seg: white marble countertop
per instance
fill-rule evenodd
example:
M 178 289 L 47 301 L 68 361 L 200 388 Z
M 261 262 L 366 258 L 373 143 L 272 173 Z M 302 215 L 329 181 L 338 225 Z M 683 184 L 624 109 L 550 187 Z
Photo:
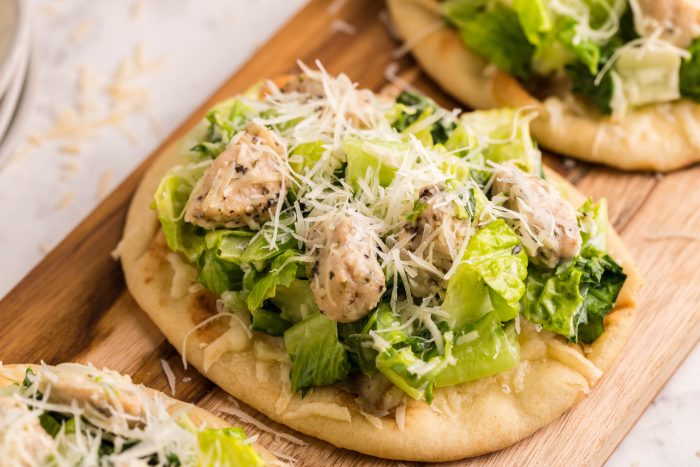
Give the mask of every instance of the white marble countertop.
M 0 211 L 3 221 L 0 237 L 0 298 L 4 295 L 65 236 L 182 121 L 226 79 L 302 5 L 302 0 L 153 0 L 39 0 L 35 2 L 35 28 L 40 67 L 35 107 L 25 126 L 25 142 L 12 161 L 0 174 Z M 700 348 L 696 348 L 612 456 L 609 466 L 700 466 Z M 90 133 L 72 131 L 74 120 L 95 127 Z M 68 137 L 50 137 L 51 131 Z

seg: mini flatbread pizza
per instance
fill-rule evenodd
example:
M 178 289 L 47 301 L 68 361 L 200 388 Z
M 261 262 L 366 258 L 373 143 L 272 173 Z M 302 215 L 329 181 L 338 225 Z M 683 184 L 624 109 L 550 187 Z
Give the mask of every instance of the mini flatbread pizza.
M 220 466 L 237 467 L 283 465 L 265 450 L 254 445 L 242 429 L 230 427 L 226 422 L 199 408 L 170 398 L 164 394 L 133 383 L 130 378 L 114 372 L 80 364 L 40 365 L 0 365 L 0 464 L 16 466 L 65 466 L 88 465 L 139 466 Z
M 640 279 L 626 249 L 608 223 L 605 200 L 593 203 L 543 165 L 527 125 L 534 115 L 525 109 L 504 109 L 460 114 L 443 109 L 421 95 L 405 92 L 393 98 L 358 88 L 345 74 L 337 77 L 302 66 L 304 74 L 264 83 L 213 108 L 182 144 L 167 148 L 148 171 L 132 201 L 119 251 L 130 292 L 184 358 L 222 388 L 276 421 L 337 446 L 391 459 L 442 461 L 473 456 L 507 447 L 558 417 L 589 392 L 620 351 L 630 331 Z
M 542 145 L 561 154 L 629 170 L 671 171 L 700 161 L 700 4 L 690 0 L 569 0 L 565 1 L 519 0 L 512 1 L 458 0 L 387 0 L 395 28 L 424 70 L 446 90 L 468 106 L 480 109 L 531 106 L 540 114 L 532 123 L 532 133 Z

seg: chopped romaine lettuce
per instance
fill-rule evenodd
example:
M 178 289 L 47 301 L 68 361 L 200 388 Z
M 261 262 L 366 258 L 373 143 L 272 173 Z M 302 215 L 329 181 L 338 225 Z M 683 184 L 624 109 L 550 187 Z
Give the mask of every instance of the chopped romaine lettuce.
M 461 119 L 462 124 L 479 135 L 483 135 L 490 143 L 484 151 L 484 155 L 486 159 L 496 163 L 502 163 L 508 161 L 513 161 L 524 171 L 531 173 L 539 173 L 541 168 L 541 156 L 530 135 L 529 126 L 529 120 L 523 116 L 522 112 L 509 108 L 504 108 L 485 111 L 478 111 L 462 114 Z
M 224 229 L 218 230 L 208 231 L 205 236 L 205 240 L 206 248 L 215 250 L 218 258 L 222 260 L 236 264 L 241 264 L 240 260 L 241 256 L 248 246 L 254 233 L 250 231 L 239 229 Z
M 289 285 L 285 286 L 278 285 L 276 292 L 270 299 L 273 304 L 281 310 L 281 316 L 285 319 L 294 323 L 300 322 L 309 316 L 319 311 L 319 309 L 309 283 L 307 280 L 294 279 Z
M 455 273 L 448 281 L 443 307 L 450 315 L 450 325 L 455 329 L 459 329 L 478 320 L 483 316 L 493 311 L 500 321 L 509 321 L 517 315 L 519 302 L 525 291 L 524 281 L 527 273 L 528 260 L 518 236 L 503 220 L 499 219 L 478 230 L 471 238 L 460 264 Z
M 213 429 L 205 429 L 198 432 L 197 437 L 199 451 L 197 458 L 197 465 L 202 467 L 214 465 L 224 467 L 263 467 L 265 463 L 261 456 L 256 451 L 253 446 L 245 442 L 247 438 L 245 433 L 241 428 L 233 428 Z
M 350 368 L 350 362 L 347 352 L 338 339 L 337 322 L 329 320 L 321 312 L 310 316 L 285 331 L 284 336 L 285 345 L 292 361 L 292 368 L 290 372 L 291 387 L 294 392 L 301 390 L 302 394 L 312 387 L 325 385 L 344 380 L 348 375 Z
M 266 300 L 275 296 L 277 286 L 288 287 L 296 277 L 299 263 L 295 259 L 300 253 L 295 250 L 286 250 L 272 261 L 270 271 L 263 276 L 256 279 L 247 298 L 248 309 L 252 312 L 261 307 Z
M 282 336 L 286 330 L 290 328 L 293 324 L 293 323 L 283 318 L 279 312 L 262 308 L 258 308 L 251 312 L 251 328 L 256 331 L 262 332 L 274 336 Z
M 203 230 L 193 225 L 183 221 L 183 212 L 193 187 L 208 167 L 208 163 L 194 163 L 178 166 L 172 169 L 162 178 L 154 196 L 154 205 L 166 242 L 171 250 L 183 253 L 191 263 L 195 262 L 205 248 Z
M 639 106 L 648 104 L 672 101 L 680 98 L 679 79 L 679 73 L 681 65 L 681 58 L 676 51 L 670 48 L 631 48 L 619 49 L 614 68 L 621 80 L 626 102 L 628 106 Z
M 408 91 L 404 91 L 398 96 L 393 113 L 389 118 L 393 127 L 402 133 L 413 133 L 422 142 L 428 146 L 445 143 L 448 139 L 456 125 L 452 119 L 442 118 L 433 124 L 422 129 L 420 129 L 422 121 L 439 111 L 439 107 L 429 98 Z
M 235 264 L 224 261 L 218 258 L 216 249 L 211 249 L 204 252 L 199 259 L 199 273 L 197 279 L 203 286 L 215 294 L 220 295 L 226 291 L 240 289 L 240 285 L 243 278 L 243 271 Z
M 434 381 L 437 376 L 449 366 L 452 358 L 452 332 L 446 332 L 444 336 L 444 354 L 432 356 L 424 359 L 417 355 L 411 346 L 397 347 L 391 346 L 382 351 L 376 356 L 376 368 L 393 383 L 411 397 L 418 400 L 432 401 Z
M 612 309 L 626 278 L 622 268 L 606 253 L 607 235 L 607 210 L 604 201 L 597 205 L 589 201 L 580 208 L 579 215 L 583 243 L 580 256 L 554 270 L 545 269 L 533 265 L 529 266 L 526 284 L 526 292 L 521 302 L 521 313 L 529 320 L 541 325 L 546 329 L 564 336 L 575 342 L 591 343 L 604 332 L 603 320 Z
M 435 387 L 445 387 L 482 378 L 515 368 L 519 362 L 519 346 L 514 325 L 510 325 L 504 328 L 494 313 L 489 313 L 478 321 L 467 327 L 455 338 L 452 353 L 457 362 L 448 366 L 435 377 Z
M 376 178 L 380 186 L 385 187 L 391 184 L 394 178 L 398 165 L 396 154 L 406 150 L 406 143 L 386 141 L 366 141 L 352 136 L 343 141 L 342 148 L 347 158 L 347 165 L 345 169 L 345 179 L 356 191 L 359 187 L 358 181 Z
M 191 148 L 191 151 L 207 158 L 216 158 L 220 153 L 224 151 L 235 134 L 238 133 L 253 116 L 253 110 L 247 106 L 239 99 L 234 98 L 223 102 L 215 107 L 207 113 L 206 117 L 207 125 L 202 135 L 197 139 L 201 140 Z
M 265 270 L 271 260 L 288 250 L 297 247 L 297 241 L 290 233 L 278 230 L 274 245 L 272 242 L 273 229 L 272 225 L 267 224 L 255 236 L 240 256 L 240 260 L 241 264 L 249 264 L 255 267 L 259 271 Z
M 577 21 L 569 17 L 558 18 L 556 30 L 556 38 L 572 53 L 574 58 L 578 58 L 579 62 L 586 67 L 591 75 L 596 75 L 599 69 L 600 65 L 601 50 L 599 45 L 589 39 L 582 39 L 578 37 L 577 30 L 579 25 Z M 565 65 L 573 61 L 571 59 L 566 62 L 556 69 L 563 69 Z
M 687 51 L 692 55 L 689 59 L 684 60 L 679 71 L 680 85 L 680 91 L 683 96 L 694 100 L 700 102 L 700 37 L 697 37 L 691 44 Z
M 590 257 L 599 252 L 603 252 L 607 251 L 608 241 L 608 212 L 606 199 L 601 199 L 596 205 L 591 198 L 579 208 L 578 221 L 580 227 L 582 242 L 582 256 Z
M 447 20 L 459 28 L 460 36 L 469 49 L 486 58 L 502 70 L 521 78 L 527 77 L 530 72 L 530 62 L 535 50 L 528 40 L 521 26 L 517 13 L 501 3 L 491 3 L 489 7 L 482 8 L 468 16 L 464 16 L 464 11 L 458 10 L 453 2 L 448 2 L 443 10 Z M 455 16 L 456 12 L 460 16 Z
M 514 0 L 512 5 L 518 16 L 520 24 L 525 35 L 530 43 L 536 46 L 540 44 L 543 37 L 547 35 L 553 28 L 553 19 L 543 0 Z
M 301 144 L 292 150 L 289 156 L 289 166 L 297 173 L 303 175 L 319 161 L 324 155 L 326 151 L 322 141 L 314 141 L 316 142 L 305 143 Z

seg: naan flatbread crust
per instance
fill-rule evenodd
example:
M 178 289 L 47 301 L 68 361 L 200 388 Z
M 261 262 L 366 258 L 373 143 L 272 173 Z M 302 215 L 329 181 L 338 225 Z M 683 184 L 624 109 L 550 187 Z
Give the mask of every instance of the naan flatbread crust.
M 437 0 L 387 0 L 397 32 L 411 47 L 412 53 L 425 71 L 445 90 L 470 107 L 484 109 L 506 106 L 515 107 L 530 105 L 537 109 L 540 116 L 531 123 L 532 133 L 541 145 L 558 153 L 626 170 L 672 171 L 700 161 L 700 105 L 685 99 L 670 103 L 648 106 L 629 112 L 621 121 L 616 122 L 568 96 L 561 98 L 554 96 L 541 101 L 530 95 L 516 79 L 496 69 L 481 57 L 467 49 L 456 31 L 445 24 L 441 17 Z
M 180 163 L 178 144 L 173 144 L 162 152 L 147 172 L 133 199 L 129 212 L 120 251 L 128 288 L 138 303 L 176 348 L 202 373 L 232 395 L 274 420 L 301 432 L 329 442 L 336 446 L 391 459 L 430 461 L 454 460 L 502 449 L 526 437 L 560 416 L 587 393 L 592 385 L 591 371 L 568 358 L 555 359 L 564 341 L 543 332 L 521 332 L 522 362 L 518 368 L 508 373 L 436 391 L 432 407 L 423 402 L 408 399 L 403 430 L 391 416 L 381 419 L 381 428 L 363 415 L 351 395 L 338 385 L 316 388 L 304 398 L 290 394 L 288 374 L 290 368 L 282 339 L 255 333 L 249 341 L 235 343 L 236 351 L 226 352 L 213 363 L 205 357 L 207 347 L 230 329 L 223 319 L 215 319 L 209 324 L 190 333 L 196 325 L 217 313 L 215 297 L 196 285 L 179 294 L 173 287 L 174 262 L 160 229 L 156 214 L 149 206 L 161 178 L 169 168 Z M 590 361 L 602 371 L 609 369 L 622 349 L 631 331 L 641 279 L 628 252 L 611 227 L 609 252 L 624 268 L 629 277 L 613 310 L 606 318 L 606 332 L 587 350 Z M 577 206 L 584 202 L 583 195 L 567 182 L 548 170 L 547 174 L 564 188 L 573 204 Z M 583 354 L 579 346 L 571 345 L 576 357 L 582 359 Z M 189 268 L 182 260 L 179 268 Z M 557 344 L 546 344 L 554 338 Z

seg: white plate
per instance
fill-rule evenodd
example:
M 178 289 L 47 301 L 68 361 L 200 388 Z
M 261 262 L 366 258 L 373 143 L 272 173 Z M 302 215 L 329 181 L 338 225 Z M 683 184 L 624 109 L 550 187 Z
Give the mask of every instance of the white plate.
M 28 1 L 24 0 L 0 0 L 0 97 L 4 94 L 14 77 L 13 74 L 23 56 L 27 54 L 29 33 L 30 6 Z
M 38 45 L 36 43 L 31 46 L 29 61 L 24 81 L 17 106 L 8 127 L 4 138 L 0 138 L 0 169 L 7 163 L 20 142 L 23 135 L 24 134 L 22 130 L 25 122 L 33 107 L 34 99 L 39 76 L 40 53 L 38 49 Z
M 25 76 L 27 71 L 29 56 L 29 48 L 23 48 L 18 60 L 17 60 L 15 69 L 11 69 L 12 78 L 7 87 L 5 93 L 0 101 L 0 142 L 2 140 L 15 112 L 25 81 Z

